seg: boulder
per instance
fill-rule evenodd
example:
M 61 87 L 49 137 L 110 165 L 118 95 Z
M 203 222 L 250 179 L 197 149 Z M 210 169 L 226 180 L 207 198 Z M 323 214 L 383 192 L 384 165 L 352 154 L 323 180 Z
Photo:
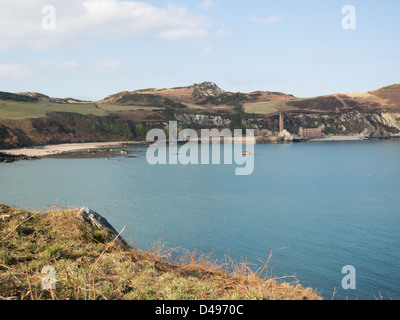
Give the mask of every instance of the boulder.
M 93 234 L 96 239 L 101 242 L 109 242 L 115 240 L 115 244 L 120 246 L 124 248 L 130 248 L 126 241 L 122 238 L 112 225 L 102 216 L 93 210 L 87 207 L 84 207 L 79 209 L 78 213 L 78 217 L 81 218 L 82 222 L 91 226 L 94 230 Z

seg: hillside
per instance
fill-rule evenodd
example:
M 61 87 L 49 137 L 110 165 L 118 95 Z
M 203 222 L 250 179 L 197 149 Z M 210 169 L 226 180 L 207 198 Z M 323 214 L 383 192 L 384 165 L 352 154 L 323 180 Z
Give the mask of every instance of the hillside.
M 231 113 L 235 111 L 235 107 L 239 108 L 248 103 L 256 103 L 266 101 L 270 101 L 281 100 L 285 97 L 288 101 L 294 97 L 290 95 L 285 95 L 281 93 L 265 92 L 260 91 L 247 94 L 236 92 L 227 92 L 218 87 L 215 83 L 209 82 L 197 84 L 186 87 L 167 89 L 149 89 L 130 92 L 122 92 L 109 96 L 103 100 L 98 102 L 101 108 L 103 105 L 126 106 L 135 106 L 145 108 L 157 108 L 190 109 L 187 111 L 193 111 L 213 113 L 220 111 Z
M 249 93 L 227 92 L 211 82 L 204 82 L 185 87 L 166 89 L 146 89 L 116 93 L 98 101 L 82 101 L 71 98 L 54 98 L 38 93 L 14 93 L 0 92 L 0 149 L 58 143 L 108 141 L 143 140 L 148 130 L 155 128 L 166 129 L 165 124 L 172 120 L 177 120 L 182 126 L 195 129 L 215 127 L 240 128 L 251 128 L 256 130 L 256 135 L 261 134 L 264 129 L 273 132 L 279 131 L 279 114 L 283 112 L 285 128 L 296 135 L 300 127 L 310 127 L 322 126 L 324 135 L 340 134 L 349 135 L 364 135 L 368 137 L 385 137 L 398 136 L 400 132 L 400 115 L 400 85 L 393 85 L 369 92 L 349 94 L 335 94 L 317 97 L 301 98 L 279 92 L 259 91 Z
M 393 108 L 398 108 L 400 104 L 400 84 L 396 84 L 389 86 L 373 91 L 369 92 L 370 94 L 375 96 L 381 99 L 389 106 Z
M 0 205 L 0 299 L 15 300 L 43 300 L 47 299 L 70 300 L 248 300 L 256 299 L 301 300 L 321 300 L 320 296 L 311 288 L 302 288 L 295 280 L 291 283 L 279 283 L 264 273 L 268 268 L 267 264 L 257 272 L 253 271 L 244 263 L 237 264 L 229 261 L 226 265 L 218 264 L 207 256 L 189 253 L 174 261 L 171 260 L 171 252 L 162 250 L 158 245 L 146 251 L 127 246 L 125 240 L 120 238 L 111 226 L 99 228 L 83 219 L 81 215 L 82 210 L 65 208 L 50 208 L 37 212 L 32 212 Z M 56 287 L 43 289 L 44 266 L 51 266 L 55 269 Z M 103 225 L 108 225 L 101 217 Z

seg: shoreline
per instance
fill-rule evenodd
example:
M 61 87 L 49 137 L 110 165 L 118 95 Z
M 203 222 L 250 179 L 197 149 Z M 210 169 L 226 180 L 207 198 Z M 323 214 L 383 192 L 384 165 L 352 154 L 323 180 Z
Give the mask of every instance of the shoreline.
M 116 141 L 114 142 L 98 142 L 70 143 L 38 146 L 10 149 L 4 149 L 0 150 L 0 162 L 12 162 L 20 160 L 34 160 L 44 158 L 86 158 L 111 157 L 120 155 L 126 153 L 123 147 L 132 147 L 149 146 L 150 143 L 143 141 Z M 392 140 L 400 139 L 396 136 L 384 138 L 374 139 L 356 135 L 350 136 L 336 136 L 316 137 L 291 141 L 281 141 L 277 139 L 267 139 L 263 138 L 259 139 L 255 138 L 251 143 L 258 144 L 294 143 L 315 142 L 329 142 L 352 141 Z
M 143 146 L 148 144 L 142 141 L 118 141 L 116 142 L 99 142 L 77 143 L 72 143 L 52 145 L 47 145 L 30 147 L 14 149 L 8 149 L 0 150 L 0 154 L 8 156 L 21 156 L 26 157 L 37 158 L 55 156 L 63 154 L 70 154 L 70 153 L 87 151 L 87 152 L 99 149 L 102 150 L 111 148 L 119 148 L 128 147 Z

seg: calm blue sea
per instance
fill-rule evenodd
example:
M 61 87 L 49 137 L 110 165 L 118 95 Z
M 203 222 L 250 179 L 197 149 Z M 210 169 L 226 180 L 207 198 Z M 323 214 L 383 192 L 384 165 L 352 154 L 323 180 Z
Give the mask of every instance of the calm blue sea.
M 335 299 L 374 299 L 382 296 L 386 299 L 400 299 L 400 141 L 362 141 L 358 142 L 321 142 L 296 144 L 256 145 L 254 157 L 255 165 L 254 173 L 249 176 L 235 176 L 236 165 L 166 165 L 152 166 L 147 163 L 144 149 L 133 158 L 124 157 L 111 159 L 46 159 L 34 161 L 24 161 L 0 165 L 0 202 L 29 209 L 39 209 L 57 201 L 59 205 L 87 206 L 104 215 L 118 231 L 133 219 L 123 236 L 143 248 L 161 239 L 167 248 L 180 247 L 212 254 L 224 262 L 226 253 L 234 260 L 245 258 L 257 268 L 274 251 L 269 266 L 274 277 L 295 276 L 302 285 L 314 287 L 327 299 L 331 298 L 336 287 Z M 356 290 L 342 289 L 342 267 L 350 264 L 356 268 Z

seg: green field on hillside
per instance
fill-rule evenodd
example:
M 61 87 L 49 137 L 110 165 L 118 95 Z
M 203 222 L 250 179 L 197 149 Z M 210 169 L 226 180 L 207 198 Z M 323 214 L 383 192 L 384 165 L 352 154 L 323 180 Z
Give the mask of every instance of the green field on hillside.
M 253 114 L 267 114 L 274 113 L 278 111 L 277 106 L 283 103 L 281 102 L 283 101 L 263 101 L 265 102 L 245 103 L 244 106 L 244 110 L 246 113 Z
M 17 120 L 29 118 L 37 118 L 45 116 L 49 112 L 67 112 L 83 114 L 91 114 L 99 116 L 105 116 L 107 113 L 103 110 L 98 108 L 95 104 L 87 103 L 79 103 L 73 104 L 68 103 L 64 104 L 41 101 L 35 102 L 22 102 L 16 101 L 0 100 L 0 119 L 10 119 Z

